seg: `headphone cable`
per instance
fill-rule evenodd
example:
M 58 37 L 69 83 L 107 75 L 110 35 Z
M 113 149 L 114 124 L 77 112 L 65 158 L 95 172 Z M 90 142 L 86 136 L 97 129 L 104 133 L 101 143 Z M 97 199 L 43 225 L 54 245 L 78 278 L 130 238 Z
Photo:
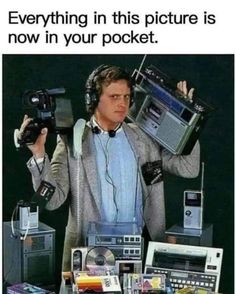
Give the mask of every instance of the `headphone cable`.
M 113 201 L 115 206 L 116 214 L 115 218 L 115 222 L 117 222 L 118 216 L 119 211 L 116 199 L 117 191 L 117 189 L 109 172 L 109 156 L 108 145 L 111 137 L 109 136 L 106 143 L 105 147 L 104 147 L 100 137 L 98 133 L 98 136 L 99 142 L 102 148 L 104 154 L 105 160 L 105 179 L 107 182 L 107 183 L 111 185 L 113 189 Z

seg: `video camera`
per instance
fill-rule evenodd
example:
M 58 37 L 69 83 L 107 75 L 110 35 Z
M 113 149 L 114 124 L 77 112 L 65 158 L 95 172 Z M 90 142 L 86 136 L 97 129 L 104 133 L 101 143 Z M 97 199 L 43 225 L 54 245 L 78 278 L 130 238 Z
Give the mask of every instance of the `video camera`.
M 36 117 L 28 124 L 23 133 L 19 134 L 19 129 L 15 130 L 14 134 L 14 138 L 15 144 L 17 148 L 22 147 L 28 145 L 34 144 L 37 139 L 43 128 L 47 128 L 50 133 L 64 134 L 68 133 L 71 129 L 73 125 L 73 116 L 71 104 L 70 100 L 64 97 L 66 92 L 64 88 L 55 88 L 53 89 L 27 90 L 22 96 L 23 104 L 24 108 L 36 109 Z

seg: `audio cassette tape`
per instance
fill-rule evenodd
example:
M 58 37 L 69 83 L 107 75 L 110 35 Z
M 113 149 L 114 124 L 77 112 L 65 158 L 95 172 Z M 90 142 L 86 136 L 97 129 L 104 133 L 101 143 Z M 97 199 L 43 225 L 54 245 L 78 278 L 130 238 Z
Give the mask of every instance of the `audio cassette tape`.
M 75 285 L 76 293 L 102 293 L 113 294 L 117 293 L 121 294 L 121 288 L 118 276 L 114 275 L 97 276 L 88 274 L 86 273 L 80 273 L 75 279 Z
M 164 274 L 124 274 L 123 287 L 124 293 L 153 293 L 165 293 L 166 287 L 166 278 Z
M 125 273 L 134 273 L 141 274 L 142 272 L 142 260 L 116 260 L 115 265 L 115 273 L 118 275 L 122 275 Z

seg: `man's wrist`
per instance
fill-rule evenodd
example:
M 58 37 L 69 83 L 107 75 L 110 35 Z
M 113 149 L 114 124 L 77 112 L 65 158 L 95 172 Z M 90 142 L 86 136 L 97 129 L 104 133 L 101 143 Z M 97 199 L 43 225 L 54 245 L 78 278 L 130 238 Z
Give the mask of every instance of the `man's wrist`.
M 32 160 L 34 163 L 39 165 L 40 164 L 44 162 L 45 160 L 45 156 L 36 158 L 37 157 L 33 156 Z
M 42 152 L 38 153 L 33 153 L 33 157 L 37 160 L 39 159 L 43 159 L 45 156 L 45 152 Z
M 27 163 L 28 168 L 32 168 L 36 167 L 38 170 L 39 174 L 43 174 L 42 173 L 44 166 L 46 158 L 46 152 L 45 155 L 43 157 L 37 158 L 33 155 L 29 160 Z

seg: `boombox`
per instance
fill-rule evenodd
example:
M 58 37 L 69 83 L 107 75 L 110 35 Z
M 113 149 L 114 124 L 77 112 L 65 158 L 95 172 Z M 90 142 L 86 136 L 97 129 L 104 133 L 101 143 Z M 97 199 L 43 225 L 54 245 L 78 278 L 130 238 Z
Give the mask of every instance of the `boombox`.
M 133 76 L 135 82 L 134 93 L 135 91 L 134 102 L 131 107 L 128 116 L 131 121 L 134 122 L 142 129 L 152 137 L 161 145 L 172 153 L 175 154 L 189 154 L 194 146 L 207 119 L 213 108 L 195 97 L 193 102 L 181 92 L 175 89 L 176 87 L 167 76 L 154 66 L 151 65 L 142 71 L 136 70 L 134 71 Z

